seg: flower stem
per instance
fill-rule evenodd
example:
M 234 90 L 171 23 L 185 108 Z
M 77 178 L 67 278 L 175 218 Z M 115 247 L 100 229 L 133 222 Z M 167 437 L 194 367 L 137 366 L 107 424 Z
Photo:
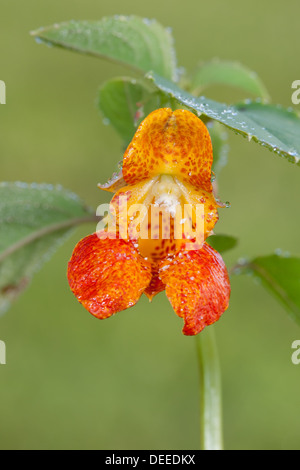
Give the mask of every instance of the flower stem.
M 200 379 L 200 411 L 201 433 L 201 450 L 223 450 L 222 414 L 222 403 L 221 382 L 219 361 L 214 331 L 212 325 L 196 336 Z

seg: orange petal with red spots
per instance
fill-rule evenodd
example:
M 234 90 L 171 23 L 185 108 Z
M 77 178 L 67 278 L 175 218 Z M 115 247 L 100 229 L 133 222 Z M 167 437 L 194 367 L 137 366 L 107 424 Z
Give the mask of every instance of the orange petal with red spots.
M 161 280 L 159 276 L 158 267 L 158 263 L 152 263 L 152 277 L 151 281 L 149 285 L 144 292 L 144 294 L 148 297 L 150 301 L 158 294 L 164 290 L 165 290 L 165 286 Z
M 203 232 L 204 240 L 209 236 L 219 219 L 218 211 L 218 207 L 222 207 L 219 202 L 217 202 L 213 194 L 213 193 L 208 192 L 201 189 L 194 189 L 191 185 L 187 184 L 183 184 L 177 180 L 179 186 L 184 198 L 184 203 L 189 205 L 192 209 L 192 217 L 193 227 L 197 225 L 196 222 L 196 214 L 195 214 L 197 206 L 203 205 L 203 216 L 204 214 L 202 230 L 198 223 L 197 228 L 198 232 Z
M 126 309 L 136 304 L 140 297 L 151 281 L 151 265 L 140 256 L 131 243 L 120 239 L 108 239 L 105 231 L 89 236 L 80 241 L 76 247 L 68 266 L 68 278 L 71 289 L 81 304 L 92 314 L 100 319 L 105 319 L 118 312 Z
M 166 285 L 166 294 L 172 305 L 176 314 L 180 317 L 184 319 L 185 324 L 182 332 L 186 335 L 194 335 L 199 333 L 207 326 L 216 322 L 228 307 L 230 294 L 230 284 L 228 274 L 224 263 L 220 254 L 208 245 L 205 242 L 201 250 L 193 251 L 181 251 L 171 260 L 166 260 L 161 263 L 159 274 L 161 279 Z
M 200 188 L 212 193 L 211 174 L 211 169 L 213 158 L 211 139 L 208 130 L 202 121 L 191 112 L 180 109 L 173 112 L 168 108 L 161 108 L 149 114 L 139 127 L 124 155 L 123 164 L 123 178 L 130 185 L 159 174 L 174 175 L 182 181 L 190 184 L 196 188 Z

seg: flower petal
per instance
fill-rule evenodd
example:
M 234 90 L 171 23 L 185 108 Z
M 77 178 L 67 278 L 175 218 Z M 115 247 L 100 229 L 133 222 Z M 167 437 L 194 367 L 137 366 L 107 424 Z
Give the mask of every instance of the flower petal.
M 173 259 L 163 261 L 160 267 L 159 274 L 162 282 L 166 284 L 166 293 L 177 315 L 184 319 L 185 323 L 183 330 L 184 335 L 194 335 L 199 333 L 207 326 L 216 322 L 228 307 L 230 294 L 230 284 L 227 271 L 221 255 L 208 245 L 205 242 L 201 250 L 193 251 L 180 251 Z
M 74 251 L 68 267 L 68 278 L 71 289 L 81 304 L 92 314 L 100 319 L 105 319 L 118 312 L 135 305 L 138 300 L 151 281 L 151 265 L 142 258 L 131 243 L 120 239 L 109 239 L 104 231 L 88 236 L 79 242 Z
M 152 278 L 150 283 L 149 286 L 145 289 L 144 294 L 148 297 L 150 301 L 158 294 L 164 290 L 165 290 L 165 286 L 161 280 L 159 276 L 158 267 L 158 263 L 152 263 Z
M 140 225 L 147 216 L 148 210 L 148 206 L 151 204 L 152 196 L 147 203 L 147 195 L 150 191 L 157 178 L 153 178 L 148 181 L 144 181 L 131 186 L 126 186 L 118 190 L 110 202 L 111 215 L 112 214 L 118 228 L 121 238 L 125 240 L 129 238 L 133 240 L 139 238 L 138 229 L 140 229 Z M 137 219 L 134 218 L 138 215 Z
M 211 169 L 213 157 L 211 140 L 208 130 L 202 121 L 191 112 L 180 109 L 173 112 L 168 108 L 161 108 L 149 114 L 139 127 L 132 141 L 124 154 L 123 167 L 123 178 L 129 184 L 133 184 L 156 175 L 166 174 L 178 177 L 181 181 L 186 182 L 197 188 L 212 192 L 211 175 Z
M 98 188 L 99 188 L 108 192 L 110 192 L 114 193 L 125 186 L 126 186 L 126 183 L 123 177 L 122 169 L 118 174 L 114 173 L 110 180 L 107 183 L 103 184 L 98 184 Z

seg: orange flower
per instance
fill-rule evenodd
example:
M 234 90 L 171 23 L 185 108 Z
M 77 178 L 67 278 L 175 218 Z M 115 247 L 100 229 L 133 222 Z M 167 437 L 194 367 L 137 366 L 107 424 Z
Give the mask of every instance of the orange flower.
M 115 193 L 110 205 L 111 219 L 106 219 L 108 227 L 80 241 L 74 251 L 68 267 L 68 278 L 71 289 L 77 298 L 87 310 L 99 319 L 107 318 L 120 311 L 135 305 L 144 292 L 150 300 L 164 289 L 177 315 L 184 319 L 184 335 L 194 335 L 218 320 L 228 306 L 230 294 L 230 285 L 226 268 L 220 255 L 205 242 L 218 220 L 217 208 L 223 206 L 214 198 L 211 180 L 212 146 L 208 131 L 202 121 L 189 111 L 164 108 L 153 112 L 142 122 L 124 155 L 122 172 L 105 185 L 99 185 L 101 189 Z

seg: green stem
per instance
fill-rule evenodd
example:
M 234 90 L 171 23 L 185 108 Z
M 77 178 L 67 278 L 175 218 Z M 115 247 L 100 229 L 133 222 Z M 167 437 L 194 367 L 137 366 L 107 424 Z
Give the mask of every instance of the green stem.
M 222 414 L 222 403 L 221 382 L 219 361 L 214 331 L 213 326 L 207 328 L 196 337 L 200 379 L 200 398 L 201 442 L 201 450 L 223 450 Z

